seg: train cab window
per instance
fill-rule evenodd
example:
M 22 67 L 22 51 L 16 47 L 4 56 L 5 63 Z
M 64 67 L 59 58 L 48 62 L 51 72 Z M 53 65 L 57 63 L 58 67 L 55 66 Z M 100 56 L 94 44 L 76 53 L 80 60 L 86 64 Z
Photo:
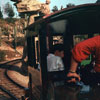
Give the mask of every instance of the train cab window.
M 53 44 L 62 43 L 63 43 L 63 37 L 61 36 L 53 36 Z
M 73 38 L 74 42 L 74 46 L 78 43 L 83 41 L 89 38 L 89 35 L 85 34 L 87 35 L 74 35 Z M 87 66 L 85 65 L 90 64 L 92 57 L 90 54 L 89 57 L 85 60 L 83 60 L 80 64 L 80 66 Z
M 39 48 L 39 42 L 38 37 L 35 37 L 35 50 L 36 56 L 35 54 L 36 64 L 38 64 L 40 60 L 39 59 L 40 54 L 39 51 L 40 53 Z
M 95 33 L 94 36 L 100 35 L 100 33 Z
M 48 24 L 48 25 L 50 28 L 51 34 L 55 35 L 62 34 L 66 31 L 67 20 L 58 20 L 60 21 L 55 21 Z
M 88 35 L 74 35 L 73 37 L 74 45 L 75 45 L 80 42 L 88 38 Z

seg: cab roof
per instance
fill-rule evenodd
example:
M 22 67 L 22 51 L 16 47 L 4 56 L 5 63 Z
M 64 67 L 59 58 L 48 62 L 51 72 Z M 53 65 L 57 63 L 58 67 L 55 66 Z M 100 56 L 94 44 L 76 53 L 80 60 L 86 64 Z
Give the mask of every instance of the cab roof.
M 73 34 L 80 34 L 91 33 L 95 33 L 100 32 L 100 4 L 92 3 L 93 4 L 88 4 L 80 5 L 68 8 L 66 8 L 56 12 L 49 15 L 45 16 L 42 18 L 36 21 L 32 24 L 25 28 L 27 30 L 34 31 L 35 27 L 39 25 L 42 27 L 44 25 L 45 25 L 55 22 L 62 20 L 67 20 L 70 27 L 70 32 Z

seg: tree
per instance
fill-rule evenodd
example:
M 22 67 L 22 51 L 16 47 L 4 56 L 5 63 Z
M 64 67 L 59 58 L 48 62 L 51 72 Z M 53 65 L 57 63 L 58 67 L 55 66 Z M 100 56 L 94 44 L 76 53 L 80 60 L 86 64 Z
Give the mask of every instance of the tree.
M 96 3 L 100 3 L 100 0 L 97 0 Z
M 5 4 L 4 9 L 5 14 L 10 18 L 14 17 L 15 14 L 13 8 L 11 4 L 9 4 L 9 2 Z
M 58 7 L 56 6 L 54 6 L 52 10 L 54 12 L 58 11 Z
M 66 5 L 67 8 L 72 7 L 76 6 L 75 5 L 75 4 L 70 3 Z
M 3 13 L 2 15 L 1 6 L 0 8 L 0 18 L 3 18 Z
M 63 8 L 63 6 L 61 6 L 61 11 Z

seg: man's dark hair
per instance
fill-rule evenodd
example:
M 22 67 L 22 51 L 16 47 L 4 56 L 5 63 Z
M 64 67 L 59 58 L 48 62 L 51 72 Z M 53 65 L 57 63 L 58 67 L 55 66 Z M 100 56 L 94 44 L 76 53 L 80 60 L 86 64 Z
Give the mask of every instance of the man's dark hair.
M 64 51 L 64 47 L 63 44 L 54 44 L 51 48 L 50 53 L 53 53 L 54 54 L 56 50 L 60 51 Z

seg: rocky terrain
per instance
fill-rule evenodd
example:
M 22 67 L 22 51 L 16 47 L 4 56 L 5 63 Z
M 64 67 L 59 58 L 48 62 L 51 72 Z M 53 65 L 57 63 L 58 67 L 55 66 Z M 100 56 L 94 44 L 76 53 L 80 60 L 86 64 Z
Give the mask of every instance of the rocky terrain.
M 4 20 L 5 19 L 0 19 L 0 53 L 1 51 L 0 56 L 0 62 L 7 61 L 12 59 L 16 59 L 17 58 L 22 57 L 23 53 L 24 41 L 24 34 L 23 30 L 24 24 L 24 19 L 17 19 L 13 21 L 15 22 L 8 22 L 10 21 L 6 19 Z

